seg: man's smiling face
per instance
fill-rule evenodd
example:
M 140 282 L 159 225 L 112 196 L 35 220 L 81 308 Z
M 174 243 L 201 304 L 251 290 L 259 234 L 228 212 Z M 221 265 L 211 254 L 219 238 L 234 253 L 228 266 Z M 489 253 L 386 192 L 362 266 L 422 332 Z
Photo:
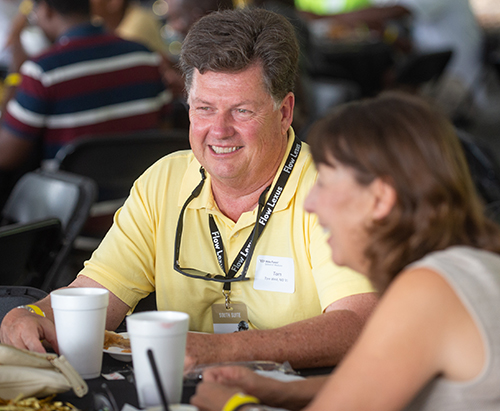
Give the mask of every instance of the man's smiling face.
M 264 86 L 262 68 L 256 64 L 240 72 L 234 73 L 208 71 L 204 75 L 195 70 L 189 95 L 190 141 L 192 149 L 197 159 L 205 168 L 214 180 L 233 187 L 237 184 L 254 184 L 260 181 L 267 181 L 275 172 L 281 161 L 287 142 L 288 120 L 284 118 L 283 104 L 276 110 L 273 99 Z

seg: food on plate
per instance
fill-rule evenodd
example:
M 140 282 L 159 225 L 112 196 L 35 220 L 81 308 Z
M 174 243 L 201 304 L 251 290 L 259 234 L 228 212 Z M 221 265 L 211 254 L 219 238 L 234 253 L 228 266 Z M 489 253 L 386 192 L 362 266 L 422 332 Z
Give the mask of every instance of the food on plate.
M 130 339 L 122 335 L 115 332 L 106 330 L 105 333 L 104 345 L 104 349 L 108 349 L 111 347 L 117 347 L 122 349 L 122 352 L 131 352 Z
M 14 399 L 9 400 L 5 400 L 0 398 L 0 410 L 21 410 L 28 411 L 33 410 L 42 411 L 75 411 L 78 409 L 68 402 L 54 401 L 55 395 L 52 395 L 42 399 L 40 399 L 33 397 L 22 399 L 22 394 Z

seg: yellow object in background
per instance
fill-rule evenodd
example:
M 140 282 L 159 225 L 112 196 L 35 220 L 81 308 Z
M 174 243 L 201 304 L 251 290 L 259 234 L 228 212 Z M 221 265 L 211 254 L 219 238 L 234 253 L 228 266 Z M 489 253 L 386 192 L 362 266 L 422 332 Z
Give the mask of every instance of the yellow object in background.
M 30 14 L 33 8 L 33 2 L 30 0 L 23 0 L 19 6 L 19 12 L 24 15 L 27 16 Z
M 371 4 L 370 0 L 299 0 L 295 0 L 295 5 L 298 10 L 309 12 L 319 15 L 325 15 L 349 12 L 352 11 L 369 7 Z
M 251 5 L 252 3 L 252 1 L 250 0 L 233 0 L 233 4 L 234 8 L 243 8 Z
M 7 75 L 4 81 L 4 86 L 7 87 L 17 87 L 21 82 L 22 77 L 21 76 L 19 73 L 11 73 Z

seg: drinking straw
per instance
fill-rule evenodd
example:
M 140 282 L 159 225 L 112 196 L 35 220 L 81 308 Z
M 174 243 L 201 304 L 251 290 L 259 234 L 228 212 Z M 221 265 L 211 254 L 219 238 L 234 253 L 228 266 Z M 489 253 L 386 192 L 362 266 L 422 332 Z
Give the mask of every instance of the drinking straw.
M 153 353 L 151 349 L 147 349 L 147 353 L 151 366 L 154 376 L 158 391 L 159 391 L 164 411 L 170 411 L 167 399 L 166 394 L 163 388 L 158 370 L 154 357 Z

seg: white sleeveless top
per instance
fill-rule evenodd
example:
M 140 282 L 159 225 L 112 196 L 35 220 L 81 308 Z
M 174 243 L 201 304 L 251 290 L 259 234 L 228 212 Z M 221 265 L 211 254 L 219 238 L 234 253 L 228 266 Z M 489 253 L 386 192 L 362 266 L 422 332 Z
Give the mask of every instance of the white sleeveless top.
M 417 395 L 405 410 L 410 411 L 487 411 L 500 410 L 500 255 L 466 246 L 455 246 L 442 251 L 437 251 L 410 265 L 410 267 L 424 267 L 429 268 L 440 274 L 452 287 L 473 318 L 481 333 L 486 346 L 486 361 L 485 366 L 479 376 L 472 380 L 465 382 L 455 382 L 440 377 L 433 380 Z

